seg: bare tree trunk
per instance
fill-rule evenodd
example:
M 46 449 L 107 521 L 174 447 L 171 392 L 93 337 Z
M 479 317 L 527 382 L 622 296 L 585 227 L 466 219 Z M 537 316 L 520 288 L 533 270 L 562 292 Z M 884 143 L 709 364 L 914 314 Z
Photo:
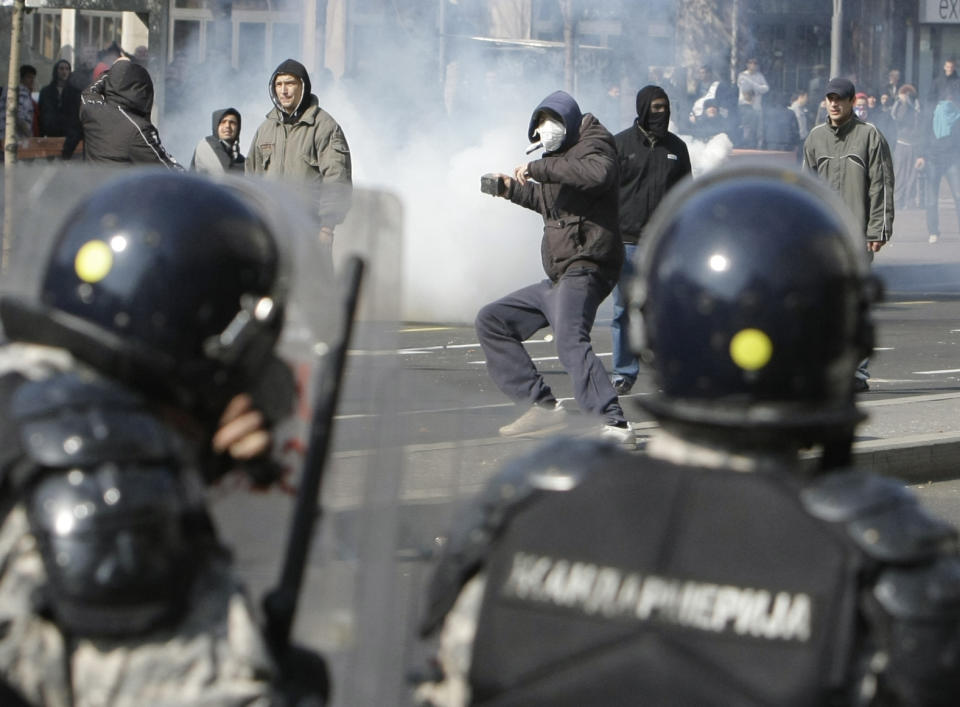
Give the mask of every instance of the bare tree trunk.
M 19 99 L 19 71 L 22 29 L 25 0 L 14 0 L 12 21 L 5 124 L 4 165 L 4 191 L 2 253 L 0 251 L 0 270 L 4 270 L 8 264 L 13 235 L 14 169 L 17 158 L 17 115 Z

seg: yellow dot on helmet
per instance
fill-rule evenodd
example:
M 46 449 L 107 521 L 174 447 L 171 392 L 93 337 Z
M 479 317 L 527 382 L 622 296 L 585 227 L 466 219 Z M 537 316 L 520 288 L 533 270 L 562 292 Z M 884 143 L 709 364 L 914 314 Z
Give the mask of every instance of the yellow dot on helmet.
M 113 264 L 113 252 L 107 243 L 100 240 L 93 240 L 86 243 L 79 249 L 75 258 L 75 270 L 79 278 L 88 283 L 95 283 L 103 279 L 111 271 Z
M 761 369 L 770 361 L 773 351 L 772 341 L 766 333 L 758 329 L 749 328 L 740 331 L 731 338 L 729 350 L 733 362 L 742 369 L 749 371 L 753 371 Z

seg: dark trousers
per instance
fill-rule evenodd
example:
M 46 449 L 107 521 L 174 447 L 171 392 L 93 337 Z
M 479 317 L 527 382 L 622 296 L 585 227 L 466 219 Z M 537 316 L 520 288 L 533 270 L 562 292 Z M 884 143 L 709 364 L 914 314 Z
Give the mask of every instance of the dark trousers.
M 598 307 L 611 291 L 612 285 L 593 270 L 575 268 L 567 271 L 556 284 L 548 280 L 523 288 L 483 307 L 476 318 L 476 331 L 485 354 L 489 375 L 502 392 L 518 403 L 541 404 L 554 402 L 556 398 L 534 364 L 522 343 L 536 332 L 548 325 L 552 327 L 560 363 L 572 379 L 574 396 L 582 411 L 604 418 L 607 423 L 616 424 L 625 422 L 625 418 L 607 374 L 592 348 L 590 334 Z
M 940 235 L 939 202 L 941 179 L 946 178 L 960 221 L 960 164 L 952 163 L 943 164 L 935 163 L 928 186 L 926 206 L 926 213 L 928 234 Z

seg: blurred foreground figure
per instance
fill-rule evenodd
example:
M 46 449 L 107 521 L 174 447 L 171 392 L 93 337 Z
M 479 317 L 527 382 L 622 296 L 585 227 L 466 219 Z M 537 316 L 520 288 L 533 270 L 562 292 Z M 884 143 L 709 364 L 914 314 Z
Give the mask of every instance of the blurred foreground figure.
M 596 442 L 558 440 L 505 468 L 452 534 L 431 586 L 424 633 L 440 630 L 439 677 L 418 690 L 423 703 L 438 705 L 779 705 L 954 704 L 960 691 L 960 570 L 954 529 L 924 512 L 913 495 L 897 482 L 847 467 L 853 430 L 862 417 L 854 403 L 852 372 L 873 343 L 869 308 L 876 295 L 859 231 L 835 196 L 808 176 L 747 165 L 688 182 L 671 193 L 649 226 L 647 254 L 630 294 L 633 349 L 655 368 L 658 394 L 642 399 L 661 424 L 642 457 Z M 818 464 L 800 460 L 800 450 L 813 446 L 823 451 Z
M 230 454 L 263 484 L 270 423 L 288 411 L 293 396 L 288 370 L 273 351 L 282 326 L 288 280 L 279 248 L 265 220 L 232 190 L 201 179 L 164 172 L 138 173 L 99 188 L 64 221 L 44 268 L 39 295 L 0 299 L 0 317 L 9 342 L 0 349 L 0 511 L 0 687 L 15 690 L 27 704 L 56 706 L 231 705 L 296 704 L 289 675 L 278 669 L 213 527 L 205 505 L 204 486 L 231 468 Z M 322 665 L 316 658 L 317 702 L 325 687 Z

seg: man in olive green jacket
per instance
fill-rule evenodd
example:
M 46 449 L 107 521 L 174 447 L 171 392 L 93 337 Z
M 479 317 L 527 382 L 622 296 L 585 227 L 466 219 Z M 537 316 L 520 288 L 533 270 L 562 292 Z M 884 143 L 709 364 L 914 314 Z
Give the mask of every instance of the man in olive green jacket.
M 311 83 L 305 67 L 292 58 L 280 64 L 272 74 L 268 86 L 268 92 L 274 105 L 254 135 L 245 166 L 245 172 L 301 183 L 305 188 L 316 189 L 321 226 L 320 243 L 332 244 L 333 228 L 343 221 L 350 206 L 352 187 L 350 151 L 342 129 L 330 114 L 320 108 L 318 98 L 311 93 Z

